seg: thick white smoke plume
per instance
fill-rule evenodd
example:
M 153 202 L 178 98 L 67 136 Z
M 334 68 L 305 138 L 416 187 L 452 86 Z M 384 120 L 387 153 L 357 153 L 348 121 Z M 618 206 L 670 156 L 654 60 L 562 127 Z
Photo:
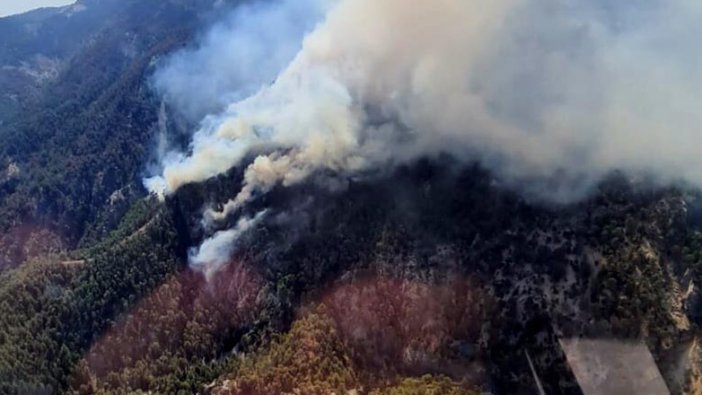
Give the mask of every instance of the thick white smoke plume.
M 219 270 L 223 266 L 229 262 L 229 258 L 236 248 L 236 241 L 245 233 L 261 221 L 265 216 L 266 212 L 262 212 L 251 218 L 245 217 L 240 219 L 234 228 L 224 231 L 217 232 L 214 236 L 208 239 L 200 247 L 191 249 L 189 259 L 191 266 L 203 272 L 208 278 Z
M 389 166 L 423 156 L 445 153 L 468 160 L 480 160 L 505 181 L 558 201 L 580 198 L 603 175 L 615 169 L 654 176 L 664 182 L 682 180 L 702 186 L 702 78 L 702 54 L 695 43 L 702 32 L 702 3 L 692 0 L 610 2 L 601 0 L 374 0 L 305 1 L 304 13 L 291 0 L 267 2 L 262 13 L 246 13 L 244 25 L 211 31 L 200 50 L 182 53 L 159 74 L 162 88 L 175 106 L 191 112 L 205 96 L 218 103 L 229 101 L 226 109 L 203 120 L 187 153 L 171 153 L 163 163 L 163 173 L 145 181 L 149 190 L 160 195 L 170 195 L 187 183 L 200 182 L 237 167 L 248 153 L 263 152 L 246 170 L 244 185 L 221 212 L 208 212 L 207 219 L 223 219 L 255 196 L 276 186 L 297 184 L 320 170 L 346 175 Z M 258 26 L 277 31 L 272 21 L 311 20 L 320 15 L 319 22 L 298 45 L 299 50 L 285 66 L 257 54 L 288 54 L 294 46 L 283 36 L 291 24 L 280 22 L 282 34 L 260 32 Z M 221 81 L 243 81 L 241 90 L 220 91 Z M 259 77 L 279 65 L 279 72 L 272 82 Z M 208 75 L 187 72 L 203 62 Z

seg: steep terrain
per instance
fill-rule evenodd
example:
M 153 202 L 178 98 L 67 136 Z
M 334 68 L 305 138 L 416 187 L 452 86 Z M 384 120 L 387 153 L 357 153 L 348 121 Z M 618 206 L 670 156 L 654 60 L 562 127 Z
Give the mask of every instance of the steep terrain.
M 468 164 L 450 157 L 432 157 L 363 178 L 342 178 L 333 192 L 312 181 L 255 197 L 242 214 L 267 209 L 267 215 L 239 240 L 229 262 L 217 272 L 206 275 L 187 266 L 190 250 L 212 232 L 200 222 L 203 206 L 224 204 L 241 187 L 245 165 L 201 184 L 187 185 L 163 202 L 147 195 L 140 181 L 160 131 L 179 134 L 187 123 L 163 104 L 149 82 L 158 59 L 191 41 L 211 17 L 238 2 L 174 0 L 81 0 L 75 6 L 0 19 L 0 247 L 0 394 L 96 393 L 327 394 L 537 394 L 536 376 L 547 394 L 582 394 L 562 347 L 564 339 L 581 338 L 640 344 L 650 351 L 669 390 L 675 394 L 702 394 L 702 291 L 702 205 L 695 190 L 666 187 L 615 172 L 581 202 L 564 205 L 527 200 L 478 164 Z
M 287 322 L 287 306 L 322 304 L 338 314 L 331 314 L 352 350 L 375 350 L 369 355 L 355 355 L 363 366 L 389 375 L 439 372 L 488 387 L 500 393 L 532 393 L 535 387 L 525 354 L 530 353 L 548 393 L 579 393 L 558 341 L 574 337 L 601 338 L 624 342 L 644 340 L 653 354 L 671 390 L 678 394 L 697 380 L 697 373 L 691 363 L 684 369 L 677 364 L 696 337 L 699 259 L 697 245 L 700 235 L 694 222 L 689 221 L 688 204 L 696 198 L 681 191 L 660 189 L 613 175 L 591 199 L 579 204 L 556 208 L 528 202 L 496 184 L 490 175 L 476 167 L 467 169 L 424 161 L 376 182 L 352 183 L 342 195 L 323 197 L 323 193 L 306 187 L 296 191 L 276 191 L 260 204 L 282 213 L 247 237 L 245 250 L 237 260 L 250 261 L 293 300 L 271 305 L 274 326 Z M 202 188 L 201 192 L 228 189 L 217 181 Z M 197 192 L 188 190 L 181 197 L 181 205 Z
M 81 2 L 66 8 L 41 10 L 0 20 L 0 30 L 5 32 L 0 50 L 0 87 L 3 92 L 0 121 L 0 226 L 4 235 L 0 240 L 3 249 L 0 266 L 14 266 L 27 257 L 74 248 L 84 239 L 84 244 L 97 240 L 113 228 L 135 198 L 144 195 L 139 179 L 148 161 L 157 130 L 159 101 L 149 87 L 149 77 L 159 57 L 186 43 L 208 16 L 208 6 L 199 2 L 163 1 L 126 1 L 94 0 Z M 46 244 L 33 242 L 37 237 L 51 241 Z

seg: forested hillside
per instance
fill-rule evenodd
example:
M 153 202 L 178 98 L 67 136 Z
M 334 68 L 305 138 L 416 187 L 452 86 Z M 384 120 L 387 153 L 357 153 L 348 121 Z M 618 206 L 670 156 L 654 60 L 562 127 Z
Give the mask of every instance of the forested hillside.
M 4 92 L 3 99 L 14 102 L 19 109 L 3 116 L 0 128 L 0 163 L 3 170 L 0 179 L 0 228 L 3 234 L 0 244 L 4 246 L 0 266 L 14 266 L 26 258 L 46 252 L 64 251 L 99 240 L 117 225 L 119 219 L 135 199 L 145 195 L 139 178 L 149 160 L 157 133 L 160 101 L 149 87 L 149 78 L 159 57 L 185 44 L 208 16 L 202 4 L 170 1 L 81 1 L 73 6 L 57 10 L 42 10 L 2 19 L 0 27 L 8 32 L 0 50 L 0 83 Z M 50 241 L 46 243 L 31 242 L 36 237 Z M 20 82 L 16 93 L 11 86 Z M 1 105 L 3 111 L 13 106 Z
M 241 395 L 313 394 L 386 395 L 538 394 L 540 384 L 547 394 L 584 394 L 562 346 L 562 339 L 593 338 L 644 346 L 651 354 L 666 385 L 672 394 L 702 394 L 702 290 L 702 207 L 699 191 L 689 185 L 663 186 L 655 181 L 613 171 L 587 195 L 575 202 L 555 203 L 524 194 L 478 162 L 445 154 L 428 156 L 360 177 L 343 177 L 330 189 L 326 172 L 294 185 L 272 185 L 239 210 L 242 217 L 265 211 L 265 217 L 243 233 L 224 265 L 214 274 L 189 266 L 194 251 L 215 231 L 201 217 L 207 207 L 222 207 L 247 180 L 246 167 L 256 159 L 252 152 L 231 170 L 200 183 L 189 183 L 163 199 L 148 194 L 141 181 L 153 161 L 159 137 L 166 132 L 184 147 L 193 122 L 171 107 L 153 85 L 153 75 L 162 60 L 177 49 L 190 46 L 214 20 L 240 4 L 237 0 L 79 0 L 75 5 L 0 18 L 0 394 L 123 394 L 127 393 Z M 237 219 L 227 216 L 218 227 L 236 228 Z

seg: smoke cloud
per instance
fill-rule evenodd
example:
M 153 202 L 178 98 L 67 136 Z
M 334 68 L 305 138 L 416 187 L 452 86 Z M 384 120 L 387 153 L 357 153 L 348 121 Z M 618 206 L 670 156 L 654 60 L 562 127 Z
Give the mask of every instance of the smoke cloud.
M 244 186 L 220 212 L 208 211 L 208 220 L 223 220 L 257 195 L 279 185 L 294 185 L 321 171 L 343 176 L 358 175 L 422 157 L 446 153 L 463 160 L 480 161 L 505 182 L 548 200 L 569 201 L 582 197 L 601 177 L 614 170 L 652 176 L 662 182 L 683 181 L 702 186 L 702 111 L 701 54 L 695 42 L 702 32 L 702 3 L 689 0 L 611 2 L 583 0 L 340 0 L 323 2 L 273 1 L 258 5 L 264 12 L 238 11 L 232 19 L 239 23 L 216 27 L 206 37 L 200 49 L 176 54 L 157 79 L 171 101 L 184 112 L 199 113 L 227 104 L 224 109 L 204 118 L 194 135 L 188 152 L 169 153 L 163 163 L 163 172 L 144 181 L 150 190 L 162 196 L 174 193 L 184 184 L 201 182 L 242 164 L 247 154 L 262 153 L 246 170 Z
M 155 87 L 170 103 L 191 120 L 199 121 L 207 115 L 222 111 L 230 104 L 249 96 L 271 82 L 299 51 L 304 37 L 323 16 L 327 8 L 321 0 L 277 0 L 271 1 L 246 2 L 224 18 L 199 39 L 199 45 L 176 53 L 168 58 L 155 75 L 153 81 Z
M 206 240 L 197 248 L 192 248 L 189 254 L 189 259 L 191 266 L 201 271 L 209 278 L 223 266 L 227 264 L 236 247 L 236 241 L 246 232 L 257 225 L 265 216 L 266 212 L 262 212 L 251 218 L 244 217 L 239 220 L 234 228 L 224 231 L 217 232 L 214 236 Z

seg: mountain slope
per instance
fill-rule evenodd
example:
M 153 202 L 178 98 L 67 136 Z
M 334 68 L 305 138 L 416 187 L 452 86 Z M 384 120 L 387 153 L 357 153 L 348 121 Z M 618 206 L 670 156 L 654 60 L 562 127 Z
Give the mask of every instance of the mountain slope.
M 54 10 L 42 10 L 0 20 L 0 28 L 14 34 L 12 39 L 4 40 L 0 58 L 0 85 L 20 106 L 14 111 L 12 106 L 2 105 L 2 109 L 11 109 L 13 114 L 1 114 L 0 136 L 0 228 L 4 234 L 0 243 L 4 248 L 0 266 L 14 266 L 27 257 L 47 250 L 33 251 L 24 247 L 33 234 L 49 234 L 60 245 L 50 250 L 72 249 L 85 237 L 85 244 L 105 236 L 137 196 L 144 196 L 139 178 L 149 158 L 156 132 L 159 102 L 148 85 L 154 62 L 161 56 L 186 43 L 207 16 L 208 5 L 201 2 L 155 2 L 94 0 L 80 2 L 71 7 Z M 18 91 L 27 94 L 14 93 L 8 84 L 15 84 Z M 14 78 L 17 73 L 23 74 L 24 78 Z M 47 75 L 34 79 L 35 74 Z M 52 68 L 46 72 L 42 65 Z
M 341 179 L 333 192 L 312 180 L 255 197 L 240 215 L 266 210 L 266 217 L 244 234 L 221 271 L 205 274 L 187 266 L 190 251 L 214 231 L 201 224 L 202 207 L 223 205 L 242 184 L 250 157 L 241 166 L 201 184 L 187 185 L 164 202 L 146 196 L 140 180 L 159 132 L 179 133 L 187 124 L 165 105 L 150 85 L 150 77 L 162 56 L 190 43 L 206 22 L 238 1 L 82 0 L 75 6 L 0 19 L 0 87 L 6 94 L 0 98 L 0 393 L 153 393 L 274 394 L 278 393 L 425 394 L 534 394 L 536 375 L 548 394 L 582 394 L 562 346 L 562 340 L 582 337 L 637 344 L 650 351 L 670 391 L 678 395 L 702 391 L 702 350 L 699 346 L 702 317 L 702 221 L 698 192 L 659 186 L 614 173 L 581 202 L 561 206 L 528 200 L 480 166 L 445 156 L 429 158 L 367 177 Z M 226 230 L 237 223 L 232 217 L 219 226 Z

